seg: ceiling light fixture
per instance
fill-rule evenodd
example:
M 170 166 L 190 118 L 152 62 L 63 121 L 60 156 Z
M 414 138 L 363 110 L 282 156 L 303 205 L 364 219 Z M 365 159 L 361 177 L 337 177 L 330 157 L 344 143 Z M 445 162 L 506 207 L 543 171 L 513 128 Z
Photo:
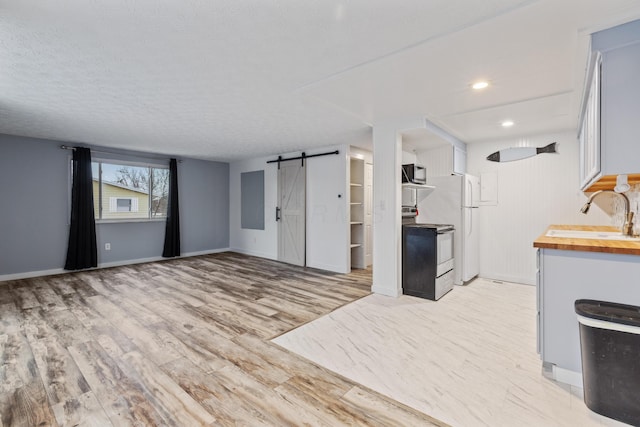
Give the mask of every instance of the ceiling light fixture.
M 487 88 L 489 85 L 489 83 L 485 81 L 479 81 L 471 85 L 474 90 L 479 90 Z
M 514 122 L 510 120 L 505 120 L 507 121 L 503 121 L 501 124 L 502 127 L 510 127 L 514 125 Z

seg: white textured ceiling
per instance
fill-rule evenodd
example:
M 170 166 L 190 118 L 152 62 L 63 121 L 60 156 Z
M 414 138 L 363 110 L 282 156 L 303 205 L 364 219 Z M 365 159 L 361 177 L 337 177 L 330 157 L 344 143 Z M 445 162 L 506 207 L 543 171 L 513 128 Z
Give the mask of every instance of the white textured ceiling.
M 344 143 L 361 144 L 370 139 L 370 124 L 390 117 L 423 115 L 466 142 L 497 137 L 503 130 L 492 125 L 507 112 L 529 132 L 575 126 L 577 98 L 582 86 L 580 67 L 584 65 L 586 48 L 583 40 L 588 32 L 640 17 L 640 2 L 632 0 L 402 0 L 303 1 L 231 0 L 14 0 L 0 0 L 0 133 L 11 134 L 219 160 L 232 160 Z M 468 92 L 468 84 L 477 77 L 488 77 L 494 85 L 481 96 Z M 554 118 L 540 118 L 553 110 Z

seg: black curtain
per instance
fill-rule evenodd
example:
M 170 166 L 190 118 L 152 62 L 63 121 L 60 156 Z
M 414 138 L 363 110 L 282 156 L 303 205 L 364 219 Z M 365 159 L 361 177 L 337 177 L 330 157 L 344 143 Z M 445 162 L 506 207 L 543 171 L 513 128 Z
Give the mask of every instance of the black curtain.
M 76 270 L 97 267 L 97 249 L 95 223 L 91 163 L 91 154 L 89 149 L 76 147 L 73 153 L 72 172 L 73 177 L 72 190 L 72 199 L 70 229 L 67 255 L 65 265 L 65 270 Z
M 177 163 L 176 159 L 170 159 L 170 172 L 169 195 L 167 210 L 167 218 L 166 223 L 164 247 L 162 257 L 173 257 L 180 256 L 180 241 L 178 195 Z

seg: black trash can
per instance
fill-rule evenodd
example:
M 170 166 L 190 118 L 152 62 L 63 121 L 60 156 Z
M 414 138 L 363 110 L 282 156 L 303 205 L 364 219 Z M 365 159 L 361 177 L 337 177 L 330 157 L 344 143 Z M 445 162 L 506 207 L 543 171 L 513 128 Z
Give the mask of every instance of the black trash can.
M 601 301 L 582 299 L 575 301 L 575 309 L 579 321 L 584 399 L 586 406 L 593 411 L 605 416 L 636 426 L 640 426 L 640 307 Z

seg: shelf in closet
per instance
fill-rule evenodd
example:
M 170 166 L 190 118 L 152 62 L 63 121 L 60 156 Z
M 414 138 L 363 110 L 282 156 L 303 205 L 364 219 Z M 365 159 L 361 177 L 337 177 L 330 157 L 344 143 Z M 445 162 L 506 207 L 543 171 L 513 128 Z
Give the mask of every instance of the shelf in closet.
M 433 186 L 421 184 L 407 183 L 403 183 L 402 186 L 404 188 L 408 188 L 415 189 L 432 191 L 436 188 Z
M 365 236 L 367 224 L 365 224 L 366 213 L 365 212 L 365 203 L 366 199 L 365 188 L 371 185 L 365 178 L 365 159 L 354 156 L 349 160 L 349 185 L 348 204 L 349 210 L 348 217 L 350 226 L 350 239 L 349 243 L 350 251 L 350 260 L 351 268 L 366 268 L 366 250 Z

